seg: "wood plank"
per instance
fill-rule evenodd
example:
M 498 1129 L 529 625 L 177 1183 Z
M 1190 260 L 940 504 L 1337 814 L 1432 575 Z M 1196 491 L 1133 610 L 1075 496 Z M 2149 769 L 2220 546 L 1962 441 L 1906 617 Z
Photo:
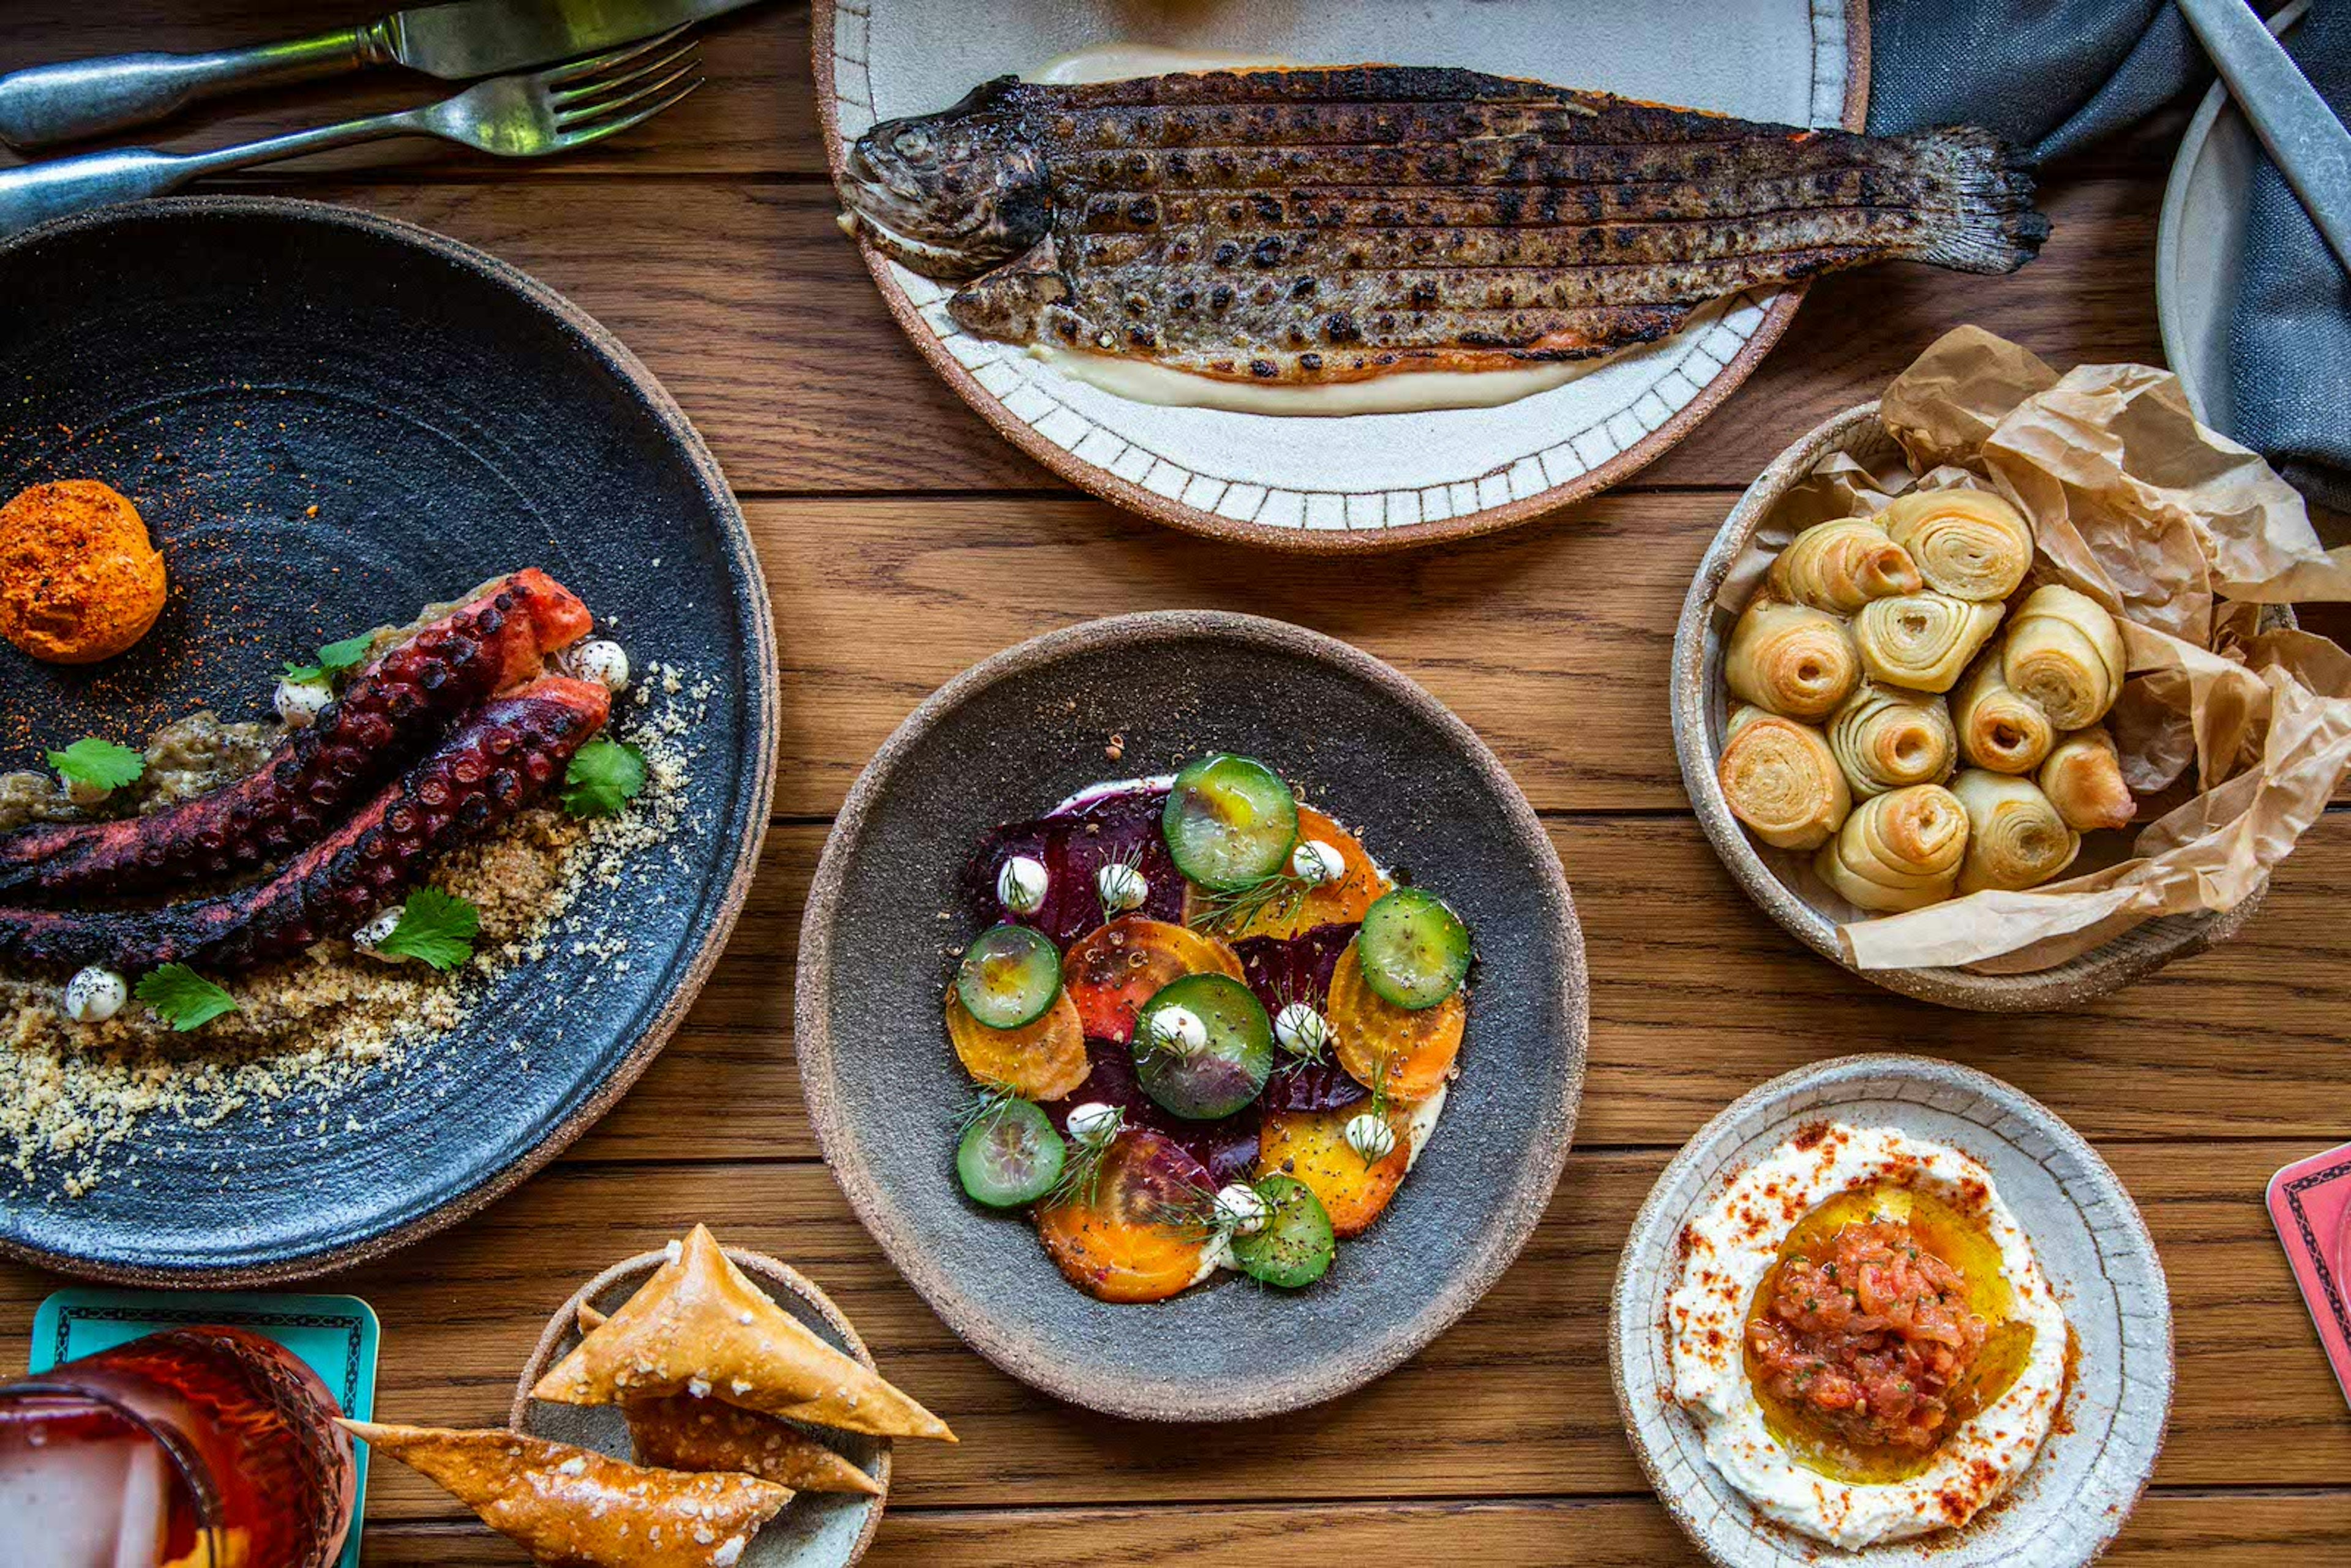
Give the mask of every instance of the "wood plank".
M 1704 1562 L 1657 1503 L 1646 1498 L 1583 1501 L 1541 1500 L 1416 1504 L 1328 1503 L 1134 1509 L 890 1511 L 866 1562 L 879 1566 L 953 1562 L 962 1568 L 1029 1568 L 1039 1562 L 1179 1565 L 1183 1568 L 1259 1568 L 1271 1558 L 1304 1568 L 1350 1568 L 1365 1563 L 1574 1563 L 1581 1568 L 1635 1568 Z M 2195 1564 L 2199 1568 L 2280 1568 L 2335 1563 L 2351 1524 L 2351 1492 L 2307 1494 L 2157 1492 L 2143 1500 L 2105 1562 L 2125 1564 Z M 477 1526 L 419 1522 L 373 1526 L 366 1537 L 365 1568 L 502 1568 L 526 1561 L 520 1552 Z
M 1605 1368 L 1605 1310 L 1625 1236 L 1668 1151 L 1578 1152 L 1526 1254 L 1473 1312 L 1405 1367 L 1356 1395 L 1278 1420 L 1169 1432 L 1062 1407 L 1018 1384 L 966 1349 L 892 1270 L 851 1214 L 825 1166 L 796 1162 L 718 1166 L 563 1165 L 434 1243 L 320 1283 L 371 1299 L 385 1324 L 380 1412 L 389 1419 L 465 1426 L 500 1423 L 543 1318 L 595 1269 L 705 1218 L 723 1238 L 790 1259 L 825 1287 L 878 1350 L 885 1374 L 954 1423 L 960 1446 L 909 1445 L 902 1451 L 896 1497 L 908 1507 L 1213 1500 L 1623 1494 L 1645 1489 L 1623 1437 Z M 2105 1150 L 2144 1207 L 2167 1263 L 2179 1324 L 2179 1388 L 2158 1479 L 2168 1485 L 2339 1485 L 2351 1472 L 2351 1427 L 2258 1198 L 2267 1174 L 2307 1147 L 2302 1144 L 2110 1144 Z M 383 1519 L 452 1517 L 453 1504 L 404 1470 L 380 1469 L 371 1507 Z M 52 1281 L 23 1268 L 0 1269 L 0 1332 L 15 1340 Z M 1404 1431 L 1415 1441 L 1365 1465 L 1362 1434 Z
M 2351 814 L 2334 813 L 2312 834 L 2244 937 L 2076 1013 L 1996 1019 L 1929 1007 L 1883 992 L 1803 950 L 1743 898 L 1689 818 L 1558 821 L 1550 829 L 1578 896 L 1593 978 L 1592 1053 L 1578 1141 L 1583 1145 L 1678 1145 L 1739 1093 L 1780 1072 L 1847 1050 L 1914 1050 L 1977 1065 L 2042 1098 L 2091 1137 L 2297 1137 L 2317 1146 L 2342 1137 L 2340 1019 L 2351 1006 L 2351 934 L 2335 915 L 2339 889 L 2351 880 Z M 824 830 L 797 824 L 773 830 L 737 935 L 680 1033 L 628 1098 L 573 1150 L 573 1158 L 643 1161 L 815 1156 L 789 1044 L 798 926 Z
M 741 491 L 793 492 L 1061 488 L 1059 482 L 1001 440 L 930 373 L 890 319 L 855 253 L 837 230 L 832 195 L 826 185 L 543 178 L 536 173 L 495 183 L 303 183 L 298 193 L 373 208 L 488 248 L 573 298 L 626 340 L 679 397 Z M 2098 179 L 2053 186 L 2047 201 L 2058 228 L 2042 259 L 2011 278 L 1987 280 L 1905 264 L 1823 282 L 1754 382 L 1636 485 L 1743 486 L 1771 455 L 1828 413 L 1869 397 L 1947 328 L 1971 321 L 2016 336 L 2053 361 L 2159 358 L 2149 271 L 2158 183 L 2145 179 Z
M 366 171 L 369 177 L 411 182 L 440 179 L 560 181 L 587 173 L 826 177 L 810 75 L 807 5 L 766 4 L 699 27 L 705 87 L 648 126 L 522 172 L 516 165 L 429 140 L 412 139 L 348 149 L 238 178 L 308 183 L 323 172 Z M 108 54 L 154 49 L 197 52 L 247 47 L 331 31 L 380 12 L 342 0 L 176 0 L 170 5 L 93 7 L 78 0 L 9 0 L 7 27 L 0 33 L 0 71 Z M 124 133 L 110 140 L 182 152 L 205 150 L 433 101 L 463 87 L 394 68 L 213 100 L 162 124 Z M 0 166 L 25 161 L 0 145 Z

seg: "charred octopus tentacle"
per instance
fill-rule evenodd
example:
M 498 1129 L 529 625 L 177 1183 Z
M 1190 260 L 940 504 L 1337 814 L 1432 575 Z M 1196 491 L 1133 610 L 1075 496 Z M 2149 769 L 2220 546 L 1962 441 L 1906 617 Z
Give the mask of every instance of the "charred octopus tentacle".
M 440 746 L 335 831 L 262 883 L 223 894 L 144 911 L 0 910 L 0 957 L 58 964 L 104 963 L 136 970 L 174 961 L 230 969 L 248 967 L 295 952 L 321 938 L 347 935 L 402 892 L 433 859 L 463 839 L 511 816 L 559 779 L 571 755 L 604 724 L 610 693 L 600 684 L 549 675 L 488 703 L 454 729 Z
M 263 768 L 239 781 L 150 815 L 99 823 L 38 826 L 0 839 L 0 897 L 50 904 L 91 894 L 116 894 L 156 890 L 243 874 L 318 841 L 342 821 L 349 810 L 443 734 L 449 723 L 505 686 L 538 674 L 545 656 L 586 634 L 592 619 L 576 596 L 535 569 L 501 579 L 367 665 L 310 727 L 298 732 Z

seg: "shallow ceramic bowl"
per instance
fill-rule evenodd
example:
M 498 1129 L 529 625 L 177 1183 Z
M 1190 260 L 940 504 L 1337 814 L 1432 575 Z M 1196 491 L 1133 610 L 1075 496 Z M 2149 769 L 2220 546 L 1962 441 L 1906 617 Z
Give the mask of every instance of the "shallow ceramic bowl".
M 246 194 L 121 204 L 44 225 L 0 246 L 0 497 L 39 480 L 101 477 L 135 500 L 166 563 L 172 591 L 156 625 L 126 654 L 89 666 L 43 665 L 0 643 L 0 769 L 40 766 L 41 752 L 83 734 L 126 740 L 202 706 L 234 721 L 267 716 L 281 662 L 524 566 L 539 566 L 579 594 L 637 665 L 675 665 L 693 694 L 684 821 L 609 886 L 590 882 L 566 918 L 630 950 L 626 969 L 564 941 L 498 975 L 462 1022 L 368 1076 L 193 1125 L 159 1111 L 108 1157 L 106 1180 L 75 1198 L 58 1165 L 0 1180 L 0 1253 L 109 1281 L 164 1288 L 272 1284 L 360 1262 L 465 1217 L 536 1171 L 610 1109 L 664 1046 L 715 964 L 746 895 L 767 824 L 776 750 L 778 678 L 768 595 L 743 518 L 717 465 L 674 402 L 629 350 L 569 300 L 494 257 L 408 224 L 346 208 Z M 614 716 L 623 738 L 642 708 L 624 699 Z
M 1750 374 L 1792 319 L 1802 287 L 1752 290 L 1710 306 L 1668 340 L 1626 352 L 1573 382 L 1496 408 L 1328 418 L 1290 418 L 1146 405 L 1079 383 L 1011 345 L 961 333 L 945 311 L 949 290 L 867 250 L 864 257 L 893 315 L 935 371 L 1002 435 L 1065 480 L 1164 523 L 1207 536 L 1314 553 L 1403 548 L 1510 527 L 1624 480 L 1683 438 Z M 1336 5 L 1279 0 L 1247 5 L 1169 5 L 1158 0 L 1040 0 L 991 10 L 986 27 L 973 27 L 962 0 L 817 0 L 813 9 L 814 76 L 829 162 L 838 172 L 847 146 L 879 120 L 946 109 L 986 78 L 1036 70 L 1069 52 L 1118 42 L 1322 64 L 1382 62 L 1467 68 L 1786 123 L 1861 129 L 1869 95 L 1865 0 L 1715 0 L 1698 32 L 1682 0 L 1623 0 L 1562 19 L 1553 0 L 1421 0 L 1421 4 Z
M 1836 920 L 1806 892 L 1809 855 L 1760 845 L 1733 816 L 1719 785 L 1718 764 L 1731 700 L 1722 676 L 1724 653 L 1735 617 L 1717 606 L 1716 599 L 1738 558 L 1788 490 L 1831 454 L 1846 453 L 1867 465 L 1897 453 L 1872 402 L 1832 417 L 1782 453 L 1747 488 L 1702 559 L 1683 607 L 1674 649 L 1670 692 L 1675 747 L 1687 794 L 1708 839 L 1748 896 L 1813 951 L 1891 990 L 1953 1008 L 2008 1013 L 2074 1008 L 2236 935 L 2258 906 L 2268 884 L 2231 910 L 2152 919 L 2065 963 L 2027 974 L 1990 973 L 1961 967 L 1860 969 L 1849 963 L 1837 939 Z
M 982 663 L 929 698 L 886 743 L 851 791 L 826 848 L 808 904 L 798 976 L 796 1045 L 811 1115 L 834 1176 L 891 1260 L 956 1333 L 1005 1370 L 1056 1396 L 1117 1415 L 1173 1421 L 1261 1416 L 1332 1397 L 1381 1375 L 1437 1335 L 1491 1286 L 1532 1231 L 1556 1186 L 1573 1129 L 1585 1059 L 1586 980 L 1581 934 L 1555 852 L 1501 764 L 1458 718 L 1391 668 L 1339 642 L 1278 622 L 1223 613 L 1176 611 L 1098 621 L 1035 639 Z M 1092 781 L 1165 773 L 1210 749 L 1259 757 L 1359 831 L 1370 852 L 1448 899 L 1468 923 L 1482 957 L 1459 1076 L 1430 1144 L 1388 1211 L 1365 1236 L 1343 1243 L 1325 1281 L 1291 1293 L 1230 1275 L 1154 1306 L 1107 1305 L 1066 1283 L 1022 1217 L 983 1211 L 962 1195 L 953 1170 L 953 1121 L 973 1089 L 945 1039 L 938 1009 L 962 944 L 978 928 L 959 892 L 965 861 L 992 825 L 1033 816 Z
M 740 1568 L 846 1568 L 862 1557 L 880 1525 L 893 1468 L 890 1438 L 826 1430 L 824 1440 L 877 1480 L 882 1495 L 800 1491 L 754 1539 L 740 1561 Z M 586 1305 L 609 1314 L 632 1296 L 665 1260 L 665 1253 L 654 1250 L 618 1262 L 590 1281 L 553 1313 L 517 1383 L 508 1425 L 516 1431 L 626 1459 L 632 1455 L 626 1420 L 618 1406 L 576 1406 L 534 1400 L 529 1393 L 548 1372 L 580 1343 L 578 1313 Z M 845 1316 L 821 1290 L 799 1271 L 765 1254 L 728 1246 L 725 1254 L 778 1303 L 827 1342 L 872 1369 L 875 1360 Z
M 1633 1224 L 1610 1307 L 1610 1359 L 1617 1399 L 1632 1447 L 1663 1503 L 1709 1559 L 1728 1568 L 1792 1568 L 1831 1561 L 1870 1568 L 2073 1567 L 2094 1560 L 2116 1536 L 2143 1490 L 2161 1448 L 2174 1386 L 2172 1322 L 2164 1270 L 2139 1212 L 2115 1174 L 2083 1139 L 2044 1106 L 1992 1077 L 1949 1062 L 1893 1054 L 1835 1059 L 1773 1080 L 1737 1101 L 1698 1133 L 1667 1167 Z M 1699 1427 L 1672 1398 L 1664 1304 L 1677 1281 L 1680 1230 L 1734 1175 L 1771 1152 L 1806 1124 L 1830 1119 L 1899 1130 L 1959 1149 L 1984 1165 L 2026 1234 L 2078 1341 L 2077 1364 L 2058 1424 L 2011 1494 L 1965 1528 L 1865 1550 L 1844 1552 L 1764 1521 L 1707 1459 Z

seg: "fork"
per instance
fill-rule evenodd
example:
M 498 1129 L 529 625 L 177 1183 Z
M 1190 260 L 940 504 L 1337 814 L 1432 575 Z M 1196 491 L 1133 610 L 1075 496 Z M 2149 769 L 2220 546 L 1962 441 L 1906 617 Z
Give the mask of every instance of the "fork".
M 0 236 L 14 235 L 46 220 L 98 206 L 164 193 L 200 177 L 367 141 L 403 136 L 431 136 L 504 157 L 537 157 L 570 151 L 631 129 L 674 106 L 702 84 L 695 43 L 679 28 L 632 46 L 535 72 L 490 78 L 437 103 L 198 153 L 175 154 L 145 148 L 105 151 L 0 170 Z

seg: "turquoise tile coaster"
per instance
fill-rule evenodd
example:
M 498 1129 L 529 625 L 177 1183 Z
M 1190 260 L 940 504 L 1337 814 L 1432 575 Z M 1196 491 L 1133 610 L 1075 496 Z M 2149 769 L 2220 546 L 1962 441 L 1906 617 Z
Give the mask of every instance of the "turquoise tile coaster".
M 27 1372 L 32 1375 L 164 1329 L 202 1324 L 240 1327 L 284 1345 L 319 1375 L 343 1414 L 362 1421 L 372 1418 L 381 1325 L 366 1301 L 349 1295 L 226 1294 L 75 1289 L 52 1293 L 37 1312 Z M 365 1502 L 367 1448 L 358 1445 L 356 1508 L 340 1568 L 359 1568 Z

